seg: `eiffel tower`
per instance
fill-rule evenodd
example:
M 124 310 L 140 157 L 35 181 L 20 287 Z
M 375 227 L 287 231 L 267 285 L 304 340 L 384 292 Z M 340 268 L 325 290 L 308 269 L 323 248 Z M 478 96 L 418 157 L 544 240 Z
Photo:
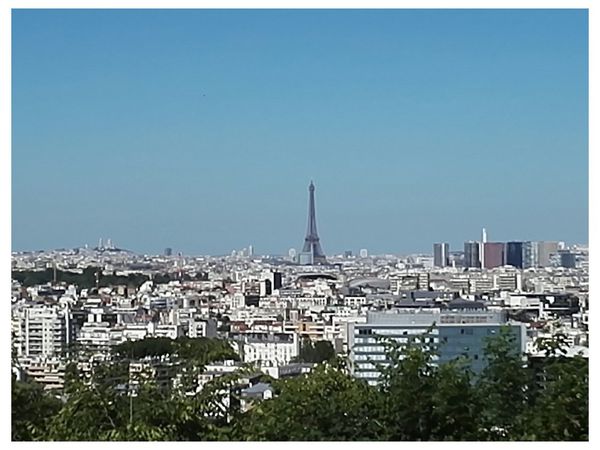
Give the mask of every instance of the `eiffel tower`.
M 326 264 L 326 260 L 325 255 L 321 247 L 317 230 L 315 208 L 314 194 L 315 188 L 312 180 L 309 186 L 309 203 L 308 226 L 303 248 L 303 253 L 311 253 L 313 264 Z

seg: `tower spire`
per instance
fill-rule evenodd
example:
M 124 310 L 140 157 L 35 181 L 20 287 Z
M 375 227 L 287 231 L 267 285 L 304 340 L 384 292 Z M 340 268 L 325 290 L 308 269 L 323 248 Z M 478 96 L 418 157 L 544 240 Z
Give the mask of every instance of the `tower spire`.
M 311 253 L 313 261 L 313 263 L 318 264 L 326 263 L 325 255 L 321 247 L 317 230 L 316 219 L 314 195 L 315 188 L 312 179 L 309 186 L 309 200 L 308 223 L 307 232 L 303 248 L 303 253 Z

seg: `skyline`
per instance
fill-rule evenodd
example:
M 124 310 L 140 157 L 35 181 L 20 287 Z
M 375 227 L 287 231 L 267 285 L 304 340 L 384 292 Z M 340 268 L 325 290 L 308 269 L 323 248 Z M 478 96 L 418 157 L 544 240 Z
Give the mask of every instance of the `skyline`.
M 285 254 L 290 247 L 300 249 L 306 230 L 306 185 L 314 179 L 319 232 L 325 255 L 366 248 L 372 253 L 430 252 L 434 242 L 448 242 L 455 250 L 487 228 L 491 241 L 536 240 L 588 241 L 587 92 L 587 12 L 530 10 L 438 11 L 18 11 L 13 11 L 13 52 L 12 251 L 93 245 L 101 236 L 139 253 L 160 253 L 167 246 L 191 254 L 226 254 L 252 244 L 259 253 Z

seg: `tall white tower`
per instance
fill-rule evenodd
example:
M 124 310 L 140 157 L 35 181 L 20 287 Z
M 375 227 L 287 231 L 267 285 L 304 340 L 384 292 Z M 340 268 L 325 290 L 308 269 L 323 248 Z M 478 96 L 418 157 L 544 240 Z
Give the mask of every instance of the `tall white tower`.
M 484 269 L 485 267 L 485 244 L 487 241 L 487 236 L 486 229 L 482 227 L 482 241 L 480 247 L 480 260 L 481 268 Z

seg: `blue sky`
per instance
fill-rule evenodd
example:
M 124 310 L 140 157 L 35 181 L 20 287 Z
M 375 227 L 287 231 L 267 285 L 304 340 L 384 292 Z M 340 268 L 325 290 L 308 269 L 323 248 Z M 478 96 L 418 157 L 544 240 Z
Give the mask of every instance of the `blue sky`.
M 432 242 L 445 241 L 458 250 L 465 240 L 477 239 L 485 226 L 490 240 L 556 240 L 588 242 L 588 18 L 585 10 L 221 10 L 18 10 L 13 12 L 12 250 L 74 247 L 109 237 L 119 246 L 141 252 L 160 252 L 166 247 L 189 254 L 223 254 L 252 244 L 258 253 L 285 254 L 290 247 L 300 248 L 306 231 L 308 183 L 315 180 L 318 231 L 325 253 L 366 248 L 373 253 L 431 252 Z

